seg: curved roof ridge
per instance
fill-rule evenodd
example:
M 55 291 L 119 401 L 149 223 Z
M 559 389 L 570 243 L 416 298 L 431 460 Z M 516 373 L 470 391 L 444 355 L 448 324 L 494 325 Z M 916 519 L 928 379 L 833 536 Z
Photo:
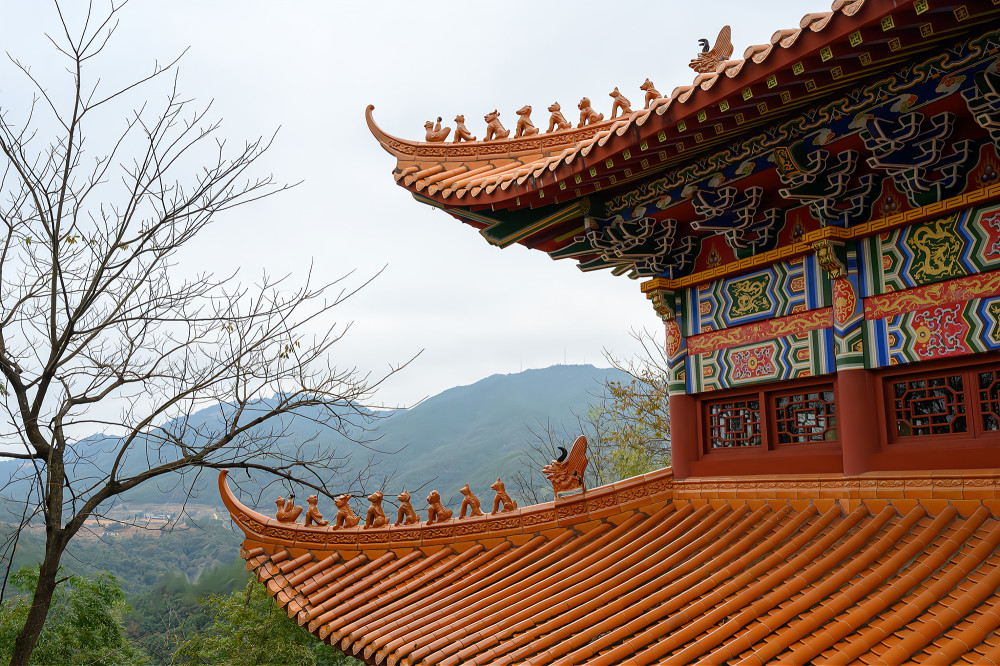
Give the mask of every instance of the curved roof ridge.
M 852 16 L 858 12 L 864 5 L 866 0 L 833 0 L 831 8 L 834 12 L 840 11 L 846 15 Z
M 461 518 L 456 517 L 441 522 L 429 523 L 424 521 L 411 525 L 391 525 L 381 528 L 365 529 L 362 524 L 351 528 L 319 527 L 293 523 L 285 523 L 264 515 L 242 504 L 229 487 L 227 479 L 228 470 L 221 470 L 218 482 L 220 494 L 224 504 L 242 530 L 248 534 L 280 540 L 289 544 L 329 544 L 341 547 L 351 544 L 417 542 L 429 538 L 441 538 L 442 530 L 452 533 L 456 540 L 473 540 L 494 531 L 509 531 L 517 522 L 518 530 L 557 520 L 557 508 L 580 504 L 586 516 L 586 504 L 598 503 L 605 509 L 611 506 L 607 501 L 615 498 L 624 488 L 643 497 L 661 494 L 667 497 L 671 489 L 672 471 L 669 467 L 623 481 L 589 489 L 584 493 L 560 498 L 554 501 L 522 507 L 509 511 L 481 516 Z M 562 517 L 579 515 L 571 513 Z
M 512 210 L 563 201 L 572 194 L 601 188 L 594 181 L 605 187 L 620 182 L 642 162 L 642 170 L 651 169 L 636 157 L 652 144 L 676 144 L 681 151 L 686 140 L 685 130 L 697 127 L 688 116 L 714 114 L 711 108 L 714 99 L 723 115 L 713 126 L 716 135 L 731 131 L 729 119 L 740 125 L 746 113 L 737 91 L 741 91 L 745 103 L 754 93 L 752 88 L 767 78 L 767 97 L 788 93 L 771 88 L 794 86 L 796 78 L 781 75 L 783 67 L 792 67 L 784 56 L 779 60 L 770 58 L 776 48 L 798 50 L 799 62 L 824 46 L 848 42 L 848 31 L 875 23 L 889 8 L 878 6 L 862 20 L 836 22 L 835 15 L 856 16 L 867 0 L 833 0 L 829 10 L 802 14 L 797 26 L 774 31 L 767 43 L 747 46 L 742 57 L 719 61 L 714 71 L 696 73 L 690 84 L 674 87 L 669 94 L 648 99 L 644 105 L 615 118 L 607 117 L 596 123 L 525 136 L 486 141 L 458 142 L 426 142 L 401 139 L 380 129 L 374 120 L 371 104 L 366 109 L 366 123 L 382 147 L 398 159 L 393 178 L 409 190 L 423 192 L 441 202 L 450 197 L 467 198 L 465 205 L 487 204 L 498 210 Z M 518 160 L 522 165 L 514 173 L 493 168 L 482 169 L 483 164 L 495 165 L 498 160 Z M 543 201 L 542 188 L 553 184 L 552 179 L 559 181 L 556 195 Z M 804 33 L 827 35 L 819 40 L 801 40 Z M 661 164 L 673 156 L 661 150 L 658 157 Z M 695 133 L 693 137 L 697 144 L 709 137 Z M 714 98 L 735 93 L 735 101 Z M 657 96 L 651 84 L 642 90 Z M 650 124 L 654 112 L 663 119 Z M 607 167 L 589 163 L 595 157 Z M 611 159 L 618 150 L 623 150 L 623 157 Z M 578 186 L 569 190 L 567 177 Z M 469 171 L 453 171 L 463 164 Z M 764 102 L 757 104 L 758 111 L 767 107 Z M 676 109 L 674 102 L 686 105 Z
M 529 152 L 542 152 L 547 149 L 566 147 L 587 139 L 596 133 L 611 127 L 621 119 L 607 119 L 580 127 L 535 134 L 528 136 L 515 137 L 485 141 L 481 140 L 465 142 L 432 142 L 403 139 L 387 133 L 379 127 L 373 116 L 374 105 L 370 104 L 366 107 L 366 122 L 370 131 L 386 151 L 400 157 L 412 159 L 422 157 L 490 159 L 505 154 L 511 157 Z

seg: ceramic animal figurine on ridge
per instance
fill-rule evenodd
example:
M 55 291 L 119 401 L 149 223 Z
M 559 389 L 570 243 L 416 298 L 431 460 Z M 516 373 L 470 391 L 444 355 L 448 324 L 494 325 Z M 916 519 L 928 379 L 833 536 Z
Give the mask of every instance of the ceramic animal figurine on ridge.
M 561 108 L 558 102 L 555 102 L 547 108 L 550 113 L 550 121 L 547 133 L 554 131 L 566 130 L 571 128 L 571 123 L 565 118 L 561 112 Z
M 490 486 L 496 493 L 493 504 L 492 514 L 501 513 L 511 511 L 517 508 L 517 503 L 506 493 L 504 484 L 498 476 L 497 481 Z M 502 503 L 502 509 L 499 508 Z
M 378 528 L 387 525 L 388 521 L 382 508 L 381 504 L 383 499 L 383 495 L 379 490 L 368 496 L 368 499 L 371 503 L 367 511 L 366 520 L 364 529 Z
M 442 118 L 438 116 L 436 125 L 430 121 L 427 121 L 424 125 L 426 132 L 426 142 L 443 142 L 447 137 L 451 130 L 447 127 L 442 129 L 441 124 Z
M 444 522 L 452 518 L 452 511 L 444 507 L 441 502 L 439 493 L 433 489 L 428 496 L 427 501 L 429 505 L 427 524 Z
M 459 518 L 461 519 L 465 517 L 466 509 L 470 507 L 470 517 L 482 516 L 484 515 L 480 507 L 480 501 L 476 495 L 471 490 L 467 483 L 460 491 L 464 497 L 461 507 Z
M 499 119 L 499 114 L 498 109 L 483 116 L 487 124 L 487 131 L 483 141 L 490 141 L 496 139 L 506 139 L 510 132 L 504 128 Z
M 531 105 L 526 105 L 517 111 L 518 119 L 515 131 L 515 138 L 526 136 L 531 136 L 536 134 L 540 131 L 535 127 L 530 119 L 530 115 L 532 111 Z
M 306 514 L 305 525 L 308 526 L 315 524 L 317 526 L 325 526 L 329 523 L 324 520 L 322 515 L 317 506 L 318 499 L 317 495 L 311 495 L 307 498 L 308 508 Z
M 645 91 L 645 101 L 644 108 L 649 108 L 652 102 L 662 97 L 658 90 L 655 89 L 654 85 L 648 77 L 640 86 L 640 90 Z
M 453 143 L 458 143 L 462 141 L 472 142 L 476 141 L 476 137 L 471 134 L 465 125 L 465 120 L 464 115 L 460 114 L 455 117 L 456 128 Z
M 616 118 L 617 112 L 621 111 L 622 116 L 629 116 L 632 112 L 629 100 L 620 93 L 616 86 L 613 91 L 608 95 L 614 99 L 610 118 L 612 119 Z
M 552 483 L 555 497 L 558 497 L 560 492 L 569 491 L 578 488 L 585 491 L 584 480 L 584 474 L 588 461 L 586 456 L 587 440 L 585 436 L 579 436 L 568 454 L 564 447 L 558 447 L 561 452 L 560 458 L 553 460 L 543 468 L 543 472 Z
M 410 502 L 410 494 L 405 490 L 396 497 L 400 503 L 397 521 L 393 524 L 396 526 L 414 524 L 418 522 L 418 518 Z
M 603 114 L 597 113 L 592 107 L 589 98 L 583 97 L 579 103 L 578 108 L 581 112 L 578 128 L 581 128 L 587 125 L 602 121 L 604 117 Z
M 300 506 L 294 506 L 294 495 L 289 495 L 288 499 L 279 496 L 276 500 L 277 507 L 276 518 L 280 523 L 294 523 L 304 509 Z
M 356 527 L 361 520 L 352 510 L 349 503 L 350 495 L 344 494 L 335 498 L 335 504 L 338 510 L 335 522 L 333 529 L 337 529 L 342 527 L 349 528 Z
M 733 46 L 731 42 L 731 27 L 727 25 L 721 29 L 713 47 L 709 49 L 709 43 L 707 39 L 702 39 L 698 41 L 702 48 L 702 52 L 689 62 L 689 67 L 700 73 L 709 73 L 717 71 L 719 66 L 733 54 Z

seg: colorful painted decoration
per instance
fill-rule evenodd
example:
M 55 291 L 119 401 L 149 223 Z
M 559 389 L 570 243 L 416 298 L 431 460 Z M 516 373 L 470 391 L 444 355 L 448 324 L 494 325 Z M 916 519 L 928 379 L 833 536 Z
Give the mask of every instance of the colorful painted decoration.
M 831 304 L 828 287 L 822 278 L 815 256 L 807 256 L 788 262 L 779 262 L 765 269 L 728 279 L 714 281 L 685 290 L 687 301 L 691 310 L 687 319 L 691 326 L 687 334 L 692 335 L 785 316 L 799 312 L 827 307 Z
M 868 237 L 859 246 L 862 258 L 864 296 L 869 296 L 898 291 L 981 272 L 1000 269 L 1000 204 L 972 210 L 968 210 L 883 234 Z
M 696 393 L 733 388 L 760 383 L 797 379 L 830 373 L 835 370 L 834 338 L 832 328 L 825 328 L 802 333 L 794 333 L 781 338 L 739 346 L 725 348 L 706 353 L 688 355 L 688 373 L 687 392 Z

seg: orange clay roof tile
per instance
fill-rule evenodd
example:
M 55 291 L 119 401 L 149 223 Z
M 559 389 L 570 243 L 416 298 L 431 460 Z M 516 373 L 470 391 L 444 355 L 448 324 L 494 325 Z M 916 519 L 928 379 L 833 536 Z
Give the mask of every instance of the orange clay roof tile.
M 279 605 L 320 637 L 371 664 L 415 664 L 884 663 L 992 663 L 1000 659 L 1000 522 L 986 506 L 995 506 L 1000 473 L 972 472 L 951 476 L 975 478 L 956 505 L 976 508 L 961 514 L 954 504 L 933 500 L 932 474 L 864 475 L 866 484 L 901 478 L 915 489 L 899 510 L 890 499 L 839 499 L 823 506 L 778 498 L 780 477 L 673 481 L 666 470 L 541 505 L 524 507 L 510 513 L 399 528 L 337 530 L 276 523 L 237 503 L 220 478 L 224 501 L 248 537 L 241 553 Z M 844 477 L 826 475 L 806 480 L 826 490 L 849 482 Z M 523 538 L 489 537 L 495 525 L 495 534 L 523 533 Z M 406 548 L 393 549 L 396 533 L 405 537 Z M 971 498 L 984 487 L 993 488 L 991 497 Z
M 773 48 L 773 44 L 766 44 L 762 45 L 758 44 L 747 47 L 744 53 L 744 60 L 751 60 L 758 64 L 765 60 Z
M 860 10 L 865 3 L 865 0 L 834 0 L 831 7 L 834 12 L 840 11 L 848 16 L 852 16 Z
M 806 13 L 799 21 L 799 27 L 779 30 L 772 35 L 769 44 L 753 45 L 744 50 L 743 58 L 723 61 L 714 72 L 697 74 L 692 83 L 674 88 L 668 96 L 653 100 L 649 107 L 633 111 L 628 115 L 583 127 L 499 140 L 462 143 L 432 143 L 409 141 L 388 135 L 375 124 L 371 106 L 365 111 L 369 128 L 385 149 L 397 157 L 394 179 L 405 187 L 442 199 L 452 197 L 509 202 L 525 188 L 544 187 L 545 183 L 528 183 L 529 178 L 539 179 L 545 171 L 554 172 L 566 166 L 560 178 L 576 174 L 582 166 L 571 167 L 577 155 L 588 156 L 597 148 L 629 149 L 627 143 L 613 141 L 617 137 L 625 137 L 624 141 L 634 141 L 638 133 L 630 130 L 644 126 L 654 115 L 664 116 L 675 101 L 686 106 L 669 121 L 664 119 L 660 136 L 677 121 L 718 101 L 710 97 L 700 97 L 688 106 L 698 91 L 711 91 L 721 79 L 742 79 L 749 85 L 762 80 L 765 74 L 779 73 L 780 68 L 791 67 L 787 57 L 769 64 L 772 51 L 797 49 L 804 32 L 829 34 L 829 40 L 846 40 L 854 20 L 859 28 L 896 11 L 891 4 L 868 3 L 877 6 L 876 11 L 866 13 L 864 18 L 853 19 L 865 4 L 865 0 L 833 0 L 830 11 Z M 516 159 L 521 166 L 515 172 L 495 167 L 496 159 Z M 808 39 L 800 57 L 806 57 L 824 45 Z

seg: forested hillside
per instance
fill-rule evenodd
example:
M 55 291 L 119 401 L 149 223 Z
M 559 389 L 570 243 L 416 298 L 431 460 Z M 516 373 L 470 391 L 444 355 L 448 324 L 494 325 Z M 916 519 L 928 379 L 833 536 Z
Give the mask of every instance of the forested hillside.
M 105 571 L 113 575 L 132 609 L 119 617 L 129 637 L 153 663 L 170 663 L 181 646 L 199 636 L 210 635 L 212 627 L 240 607 L 233 595 L 243 595 L 249 609 L 252 595 L 245 587 L 249 578 L 238 557 L 242 534 L 234 531 L 219 498 L 214 477 L 203 475 L 189 496 L 185 496 L 185 483 L 167 480 L 135 489 L 108 512 L 112 519 L 92 522 L 73 542 L 63 563 L 66 571 L 96 580 Z M 489 495 L 488 485 L 498 476 L 510 477 L 523 463 L 519 454 L 533 438 L 532 431 L 550 427 L 569 441 L 575 437 L 576 414 L 585 414 L 601 393 L 605 380 L 623 380 L 624 372 L 587 366 L 558 366 L 508 375 L 494 375 L 469 386 L 452 388 L 408 410 L 378 415 L 371 433 L 378 441 L 361 450 L 347 440 L 338 441 L 338 452 L 354 453 L 354 461 L 342 473 L 345 485 L 375 456 L 369 487 L 385 486 L 387 495 L 407 490 L 438 488 L 443 498 L 454 504 L 460 487 L 468 482 L 483 498 Z M 30 525 L 17 539 L 11 571 L 38 563 L 45 545 L 42 525 Z M 290 446 L 332 434 L 320 432 L 306 417 L 285 422 Z M 9 544 L 19 515 L 17 502 L 4 503 L 6 520 L 0 525 Z M 300 646 L 280 648 L 310 650 L 318 665 L 340 663 L 307 641 Z M 213 642 L 186 645 L 187 659 L 201 652 L 226 649 Z M 262 512 L 272 512 L 275 489 L 257 505 Z M 280 617 L 269 617 L 275 632 L 285 631 Z M 273 605 L 267 599 L 253 607 L 266 614 Z M 11 474 L 17 463 L 0 464 L 5 476 Z M 220 415 L 206 410 L 198 416 L 207 421 Z

